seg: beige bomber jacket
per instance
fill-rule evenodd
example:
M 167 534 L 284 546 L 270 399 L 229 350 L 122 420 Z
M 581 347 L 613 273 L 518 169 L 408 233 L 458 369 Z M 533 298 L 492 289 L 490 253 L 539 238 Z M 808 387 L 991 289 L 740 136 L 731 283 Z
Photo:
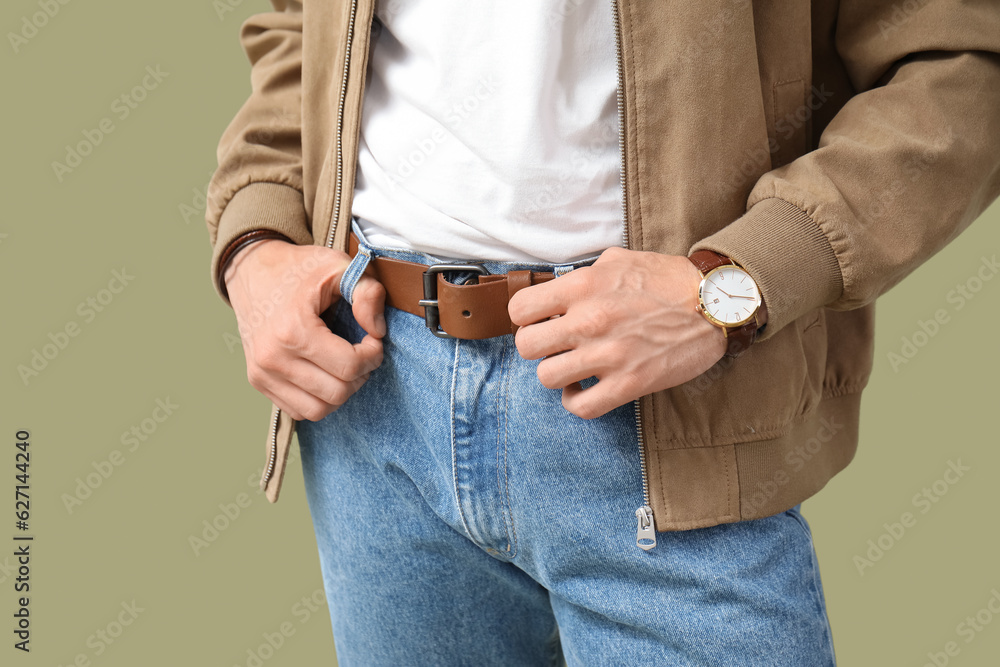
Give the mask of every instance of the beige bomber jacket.
M 628 248 L 682 255 L 704 247 L 731 256 L 754 276 L 768 305 L 769 321 L 759 342 L 736 360 L 725 359 L 698 379 L 636 401 L 637 445 L 644 463 L 641 473 L 657 531 L 681 530 L 765 516 L 788 508 L 812 495 L 850 462 L 857 447 L 860 398 L 873 364 L 874 301 L 969 225 L 1000 192 L 1000 0 L 610 0 L 617 31 L 624 194 L 623 223 Z M 242 27 L 241 40 L 251 64 L 252 93 L 225 132 L 218 149 L 219 166 L 210 184 L 207 215 L 215 287 L 228 303 L 221 275 L 230 252 L 255 231 L 346 251 L 374 0 L 271 0 L 275 11 L 251 17 Z M 262 483 L 272 503 L 278 496 L 295 422 L 273 407 Z

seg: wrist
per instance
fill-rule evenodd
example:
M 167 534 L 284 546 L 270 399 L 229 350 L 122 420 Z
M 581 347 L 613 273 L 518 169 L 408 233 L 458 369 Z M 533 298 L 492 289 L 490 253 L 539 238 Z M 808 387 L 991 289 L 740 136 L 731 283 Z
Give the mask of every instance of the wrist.
M 238 266 L 247 256 L 250 246 L 266 245 L 265 241 L 280 241 L 292 243 L 291 239 L 279 232 L 265 229 L 251 231 L 236 237 L 227 247 L 220 258 L 217 278 L 218 288 L 227 301 L 229 300 L 227 282 L 231 280 Z
M 697 310 L 713 325 L 721 330 L 727 341 L 726 356 L 738 357 L 755 342 L 767 324 L 767 309 L 761 292 L 755 280 L 748 272 L 729 257 L 710 250 L 698 250 L 688 257 L 702 278 L 697 289 Z

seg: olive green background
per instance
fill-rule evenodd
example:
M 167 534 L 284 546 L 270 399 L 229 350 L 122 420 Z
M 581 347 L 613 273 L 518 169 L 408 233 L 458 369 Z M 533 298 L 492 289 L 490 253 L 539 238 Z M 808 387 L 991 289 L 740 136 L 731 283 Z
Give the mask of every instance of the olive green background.
M 302 598 L 322 597 L 318 562 L 295 449 L 280 503 L 272 506 L 256 491 L 270 404 L 247 384 L 234 318 L 212 290 L 202 196 L 213 166 L 217 139 L 249 91 L 248 67 L 237 40 L 240 22 L 267 5 L 260 0 L 187 3 L 77 2 L 66 4 L 15 53 L 8 36 L 0 57 L 4 87 L 4 214 L 0 223 L 3 328 L 0 433 L 0 600 L 3 665 L 70 665 L 80 655 L 98 666 L 249 665 L 334 665 L 333 644 L 325 605 L 305 607 Z M 1000 652 L 1000 619 L 972 635 L 957 635 L 958 624 L 984 607 L 1000 584 L 996 511 L 998 491 L 997 406 L 999 279 L 989 282 L 959 310 L 947 294 L 1000 249 L 1000 207 L 994 206 L 971 229 L 880 301 L 876 369 L 865 396 L 860 449 L 853 464 L 803 507 L 813 529 L 841 665 L 921 665 L 952 640 L 959 650 L 949 665 L 994 665 Z M 31 431 L 31 653 L 13 649 L 14 441 L 18 428 Z M 107 117 L 115 127 L 60 183 L 51 167 Z M 950 317 L 907 364 L 894 370 L 887 359 L 940 308 Z M 72 321 L 80 330 L 27 386 L 16 371 Z M 917 521 L 862 576 L 855 561 L 907 510 Z M 941 478 L 951 459 L 971 469 L 924 515 L 911 498 Z M 124 120 L 111 108 L 115 99 L 142 82 L 147 65 L 169 74 Z M 124 461 L 81 502 L 68 508 L 64 499 L 118 449 Z M 153 416 L 157 398 L 179 406 L 132 452 L 121 435 Z M 91 321 L 77 306 L 106 288 L 114 270 L 135 276 Z M 37 1 L 11 0 L 0 11 L 4 34 L 21 31 L 24 18 L 41 11 Z M 134 602 L 143 611 L 110 645 L 97 639 L 99 629 L 113 632 L 122 605 Z M 196 553 L 189 540 L 214 521 L 225 528 Z M 258 650 L 284 623 L 287 636 L 276 651 Z M 234 520 L 218 518 L 242 493 L 245 506 Z

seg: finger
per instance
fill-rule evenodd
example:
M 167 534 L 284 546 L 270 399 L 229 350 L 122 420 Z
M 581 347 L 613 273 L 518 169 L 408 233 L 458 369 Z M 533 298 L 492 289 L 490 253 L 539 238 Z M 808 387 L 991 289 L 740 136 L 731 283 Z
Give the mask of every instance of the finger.
M 541 384 L 550 389 L 560 389 L 588 378 L 599 374 L 603 369 L 595 368 L 593 364 L 587 363 L 585 353 L 576 350 L 548 357 L 539 364 L 536 373 Z
M 307 392 L 319 400 L 328 408 L 335 409 L 343 404 L 366 382 L 370 375 L 366 373 L 350 380 L 342 380 L 331 375 L 311 362 L 304 359 L 297 359 L 290 367 L 287 379 L 290 383 Z
M 370 335 L 365 336 L 359 343 L 353 344 L 324 327 L 322 331 L 302 356 L 333 377 L 348 382 L 369 373 L 382 363 L 383 348 L 381 339 Z
M 274 379 L 268 387 L 258 389 L 279 408 L 294 420 L 299 421 L 306 419 L 313 421 L 318 421 L 334 410 L 328 405 L 308 392 L 284 380 Z
M 576 344 L 575 338 L 572 334 L 572 323 L 567 324 L 568 319 L 564 317 L 556 317 L 551 319 L 520 327 L 515 335 L 515 345 L 521 357 L 527 360 L 533 360 L 557 354 L 575 348 Z
M 565 314 L 577 281 L 572 278 L 575 271 L 564 276 L 520 290 L 510 299 L 508 306 L 508 313 L 512 322 L 519 326 L 525 326 L 545 320 L 556 315 Z
M 585 389 L 581 388 L 579 384 L 569 385 L 563 389 L 562 404 L 571 413 L 584 419 L 593 419 L 601 416 L 620 406 L 635 400 L 636 396 L 627 395 L 612 381 L 608 379 L 601 379 L 595 384 Z
M 340 280 L 350 264 L 351 258 L 345 253 L 327 248 L 322 248 L 320 257 L 322 258 L 324 279 L 319 284 L 320 290 L 319 297 L 320 301 L 318 312 L 323 312 L 341 298 L 340 289 Z
M 368 275 L 363 275 L 354 288 L 352 311 L 357 322 L 367 333 L 377 338 L 383 337 L 386 332 L 386 326 L 384 314 L 385 306 L 385 287 L 374 278 Z

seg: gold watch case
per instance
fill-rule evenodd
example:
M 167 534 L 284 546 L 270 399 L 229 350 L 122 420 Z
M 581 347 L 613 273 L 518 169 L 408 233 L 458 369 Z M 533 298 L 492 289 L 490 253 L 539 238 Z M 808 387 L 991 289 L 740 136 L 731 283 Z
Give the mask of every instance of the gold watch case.
M 742 267 L 734 264 L 727 264 L 711 270 L 704 274 L 698 288 L 698 310 L 714 325 L 724 329 L 737 328 L 755 319 L 762 301 L 762 295 L 755 281 Z

